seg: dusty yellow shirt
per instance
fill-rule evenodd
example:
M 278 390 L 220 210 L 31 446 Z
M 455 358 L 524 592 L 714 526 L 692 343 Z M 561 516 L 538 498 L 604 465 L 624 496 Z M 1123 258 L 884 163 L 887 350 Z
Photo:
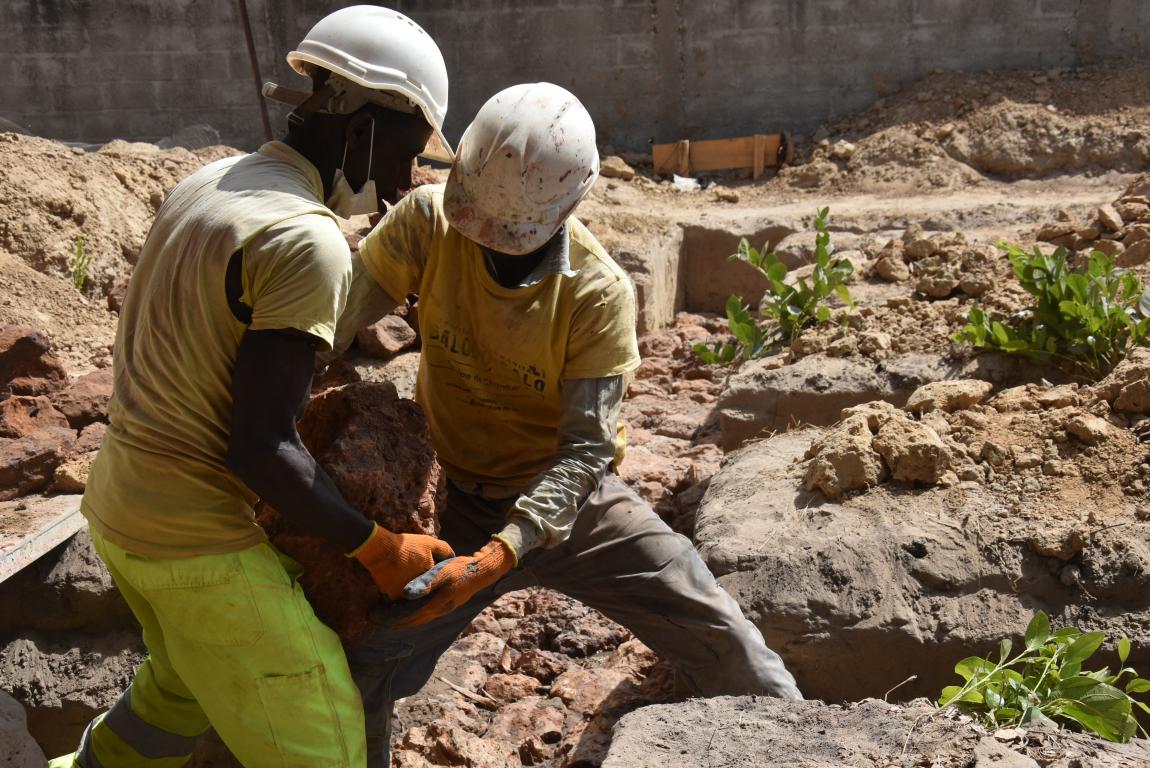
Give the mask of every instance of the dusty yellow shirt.
M 320 175 L 306 159 L 282 143 L 271 142 L 252 155 L 222 160 L 204 167 L 176 187 L 159 210 L 134 271 L 119 323 L 114 351 L 114 393 L 109 408 L 110 425 L 89 479 L 81 508 L 93 529 L 121 548 L 147 556 L 178 557 L 234 551 L 265 539 L 250 509 L 255 496 L 225 467 L 232 407 L 231 384 L 237 350 L 245 330 L 299 329 L 331 345 L 350 279 L 350 253 L 333 214 L 324 206 Z M 243 248 L 243 303 L 252 310 L 248 326 L 233 316 L 225 291 L 225 272 L 233 253 Z
M 522 489 L 555 459 L 560 414 L 561 380 L 617 376 L 639 366 L 634 291 L 627 277 L 580 222 L 573 217 L 568 220 L 572 276 L 551 273 L 534 285 L 504 289 L 488 274 L 481 248 L 449 226 L 442 207 L 443 186 L 422 186 L 411 193 L 359 244 L 364 264 L 376 281 L 397 301 L 410 293 L 419 293 L 419 327 L 424 342 L 415 396 L 427 413 L 434 445 L 449 477 L 458 481 L 488 483 Z

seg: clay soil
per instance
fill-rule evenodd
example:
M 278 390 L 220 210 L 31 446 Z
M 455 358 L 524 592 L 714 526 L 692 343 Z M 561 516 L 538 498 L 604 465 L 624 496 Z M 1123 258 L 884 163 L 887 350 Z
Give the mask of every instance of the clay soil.
M 655 268 L 647 256 L 689 230 L 719 250 L 758 232 L 800 269 L 810 253 L 810 216 L 819 205 L 831 205 L 834 241 L 857 266 L 851 288 L 859 306 L 777 351 L 774 367 L 841 357 L 873 368 L 913 352 L 960 366 L 974 357 L 950 341 L 973 301 L 1003 315 L 1018 311 L 1026 302 L 994 242 L 1002 238 L 1031 245 L 1048 222 L 1072 222 L 1075 233 L 1089 227 L 1150 163 L 1150 65 L 1118 64 L 1074 70 L 934 75 L 800 141 L 798 163 L 755 185 L 736 172 L 715 174 L 698 192 L 681 192 L 654 174 L 644 156 L 630 156 L 634 177 L 602 177 L 579 215 L 639 281 Z M 978 530 L 961 533 L 1001 557 L 1038 558 L 1054 581 L 1078 586 L 1101 603 L 1078 617 L 1123 629 L 1123 603 L 1147 584 L 1138 570 L 1145 542 L 1124 543 L 1123 532 L 1143 531 L 1150 489 L 1142 416 L 1116 412 L 1112 397 L 1050 371 L 1028 372 L 1050 383 L 1029 389 L 996 380 L 994 393 L 972 407 L 909 419 L 935 428 L 951 462 L 929 482 L 884 480 L 847 494 L 859 508 L 942 503 L 964 490 L 993 504 L 978 518 Z M 507 596 L 483 613 L 443 658 L 428 688 L 401 704 L 395 734 L 396 766 L 596 766 L 605 759 L 616 720 L 643 704 L 675 701 L 673 674 L 623 628 L 559 595 L 534 590 Z M 93 153 L 40 139 L 0 133 L 0 324 L 29 324 L 44 330 L 73 378 L 110 364 L 116 317 L 107 302 L 127 276 L 165 190 L 199 166 L 235 150 L 165 150 L 118 141 Z M 630 382 L 623 411 L 630 447 L 619 472 L 675 529 L 692 536 L 703 498 L 732 457 L 723 447 L 719 406 L 732 371 L 699 363 L 690 346 L 725 338 L 725 320 L 698 286 L 686 285 L 675 312 L 640 338 L 644 362 Z M 111 701 L 140 650 L 121 614 L 118 627 L 90 637 L 73 623 L 0 636 L 0 685 L 27 703 L 37 738 L 75 728 Z M 845 765 L 968 765 L 978 734 L 939 727 L 945 746 L 922 748 L 918 764 L 899 760 L 893 724 L 873 752 Z M 347 381 L 390 381 L 408 395 L 418 352 L 382 361 L 354 351 L 340 374 Z M 804 750 L 830 726 L 806 710 L 783 715 Z M 81 293 L 72 284 L 78 237 L 92 258 Z M 220 745 L 208 743 L 196 758 L 199 766 L 230 765 Z M 968 623 L 974 639 L 993 622 L 973 609 L 948 618 Z M 969 562 L 956 558 L 938 579 L 966 585 Z M 429 508 L 436 477 L 402 491 Z M 1145 615 L 1139 612 L 1126 633 L 1147 640 Z M 1075 418 L 1099 430 L 1095 443 L 1076 435 Z M 731 565 L 723 581 L 739 598 L 739 574 Z M 91 670 L 101 670 L 99 690 L 83 688 Z M 797 484 L 806 470 L 800 461 L 790 470 Z M 751 603 L 747 613 L 763 619 L 763 605 Z M 443 172 L 423 171 L 421 179 L 442 180 Z M 837 422 L 840 408 L 832 408 L 825 423 Z M 656 751 L 664 765 L 682 762 Z M 693 735 L 682 749 L 700 747 Z

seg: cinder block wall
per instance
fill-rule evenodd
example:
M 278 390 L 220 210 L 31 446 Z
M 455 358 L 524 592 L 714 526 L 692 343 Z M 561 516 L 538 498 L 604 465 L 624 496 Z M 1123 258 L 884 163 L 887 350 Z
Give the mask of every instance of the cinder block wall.
M 1068 66 L 1116 56 L 1150 57 L 1150 3 L 1146 0 L 558 0 L 396 0 L 390 4 L 415 18 L 436 38 L 444 52 L 452 84 L 447 133 L 454 141 L 486 97 L 503 86 L 529 80 L 550 80 L 570 88 L 582 98 L 596 119 L 601 143 L 642 150 L 649 141 L 719 137 L 786 128 L 804 133 L 829 118 L 865 107 L 880 95 L 933 70 Z M 5 52 L 0 88 L 0 115 L 43 136 L 96 143 L 119 137 L 154 141 L 196 121 L 215 125 L 227 143 L 250 148 L 261 141 L 262 131 L 236 0 L 3 0 L 0 4 L 0 50 Z M 318 17 L 345 4 L 328 0 L 248 0 L 263 79 L 299 83 L 282 58 Z M 275 131 L 283 129 L 283 110 L 272 110 Z

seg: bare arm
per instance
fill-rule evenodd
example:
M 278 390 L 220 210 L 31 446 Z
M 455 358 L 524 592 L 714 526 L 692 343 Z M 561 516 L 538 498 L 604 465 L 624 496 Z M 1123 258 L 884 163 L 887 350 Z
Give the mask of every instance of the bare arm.
M 317 340 L 310 336 L 296 331 L 264 330 L 246 332 L 239 347 L 232 382 L 233 412 L 227 459 L 227 467 L 254 492 L 300 529 L 325 538 L 342 551 L 351 551 L 365 541 L 373 530 L 371 522 L 349 505 L 303 445 L 296 430 L 296 421 L 306 405 L 310 390 Z

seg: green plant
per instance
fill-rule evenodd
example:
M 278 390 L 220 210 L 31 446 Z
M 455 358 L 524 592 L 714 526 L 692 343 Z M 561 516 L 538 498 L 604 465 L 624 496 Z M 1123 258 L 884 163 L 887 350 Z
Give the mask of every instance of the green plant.
M 1070 269 L 1066 249 L 1060 247 L 1051 255 L 1044 255 L 1037 246 L 1032 255 L 1013 245 L 1000 242 L 999 247 L 1007 252 L 1015 276 L 1035 301 L 1016 322 L 1008 324 L 993 318 L 976 304 L 969 310 L 966 325 L 952 337 L 956 342 L 1023 355 L 1042 363 L 1055 363 L 1072 373 L 1095 380 L 1101 378 L 1123 358 L 1131 346 L 1146 344 L 1150 336 L 1150 290 L 1142 292 L 1137 276 L 1127 270 L 1115 268 L 1113 257 L 1095 250 L 1084 263 Z
M 77 290 L 82 290 L 87 277 L 87 273 L 91 260 L 91 255 L 86 253 L 84 240 L 81 235 L 77 235 L 74 242 L 74 254 L 70 265 L 72 282 Z
M 789 269 L 775 254 L 764 247 L 761 251 L 752 247 L 744 237 L 737 250 L 728 260 L 744 262 L 767 279 L 767 287 L 758 309 L 759 315 L 768 322 L 773 321 L 775 326 L 769 334 L 754 318 L 740 296 L 730 295 L 726 307 L 729 327 L 735 342 L 718 342 L 710 347 L 703 344 L 694 345 L 693 350 L 706 363 L 726 364 L 760 357 L 780 342 L 791 343 L 803 328 L 831 320 L 831 310 L 826 302 L 833 294 L 849 307 L 855 306 L 846 284 L 853 272 L 853 264 L 847 259 L 831 259 L 832 249 L 827 221 L 830 208 L 821 208 L 814 219 L 816 233 L 815 260 L 809 281 L 804 276 L 788 283 Z
M 1049 618 L 1039 610 L 1026 628 L 1023 651 L 1011 658 L 1012 642 L 1008 639 L 1000 640 L 999 661 L 995 663 L 977 656 L 962 659 L 954 669 L 966 681 L 961 685 L 951 685 L 943 689 L 938 704 L 940 708 L 953 704 L 991 727 L 1004 728 L 1044 719 L 1090 731 L 1107 740 L 1118 742 L 1129 741 L 1138 730 L 1147 735 L 1133 715 L 1134 705 L 1150 714 L 1150 706 L 1131 695 L 1150 691 L 1150 680 L 1139 677 L 1134 669 L 1125 666 L 1131 647 L 1129 639 L 1124 636 L 1117 643 L 1119 671 L 1112 675 L 1107 667 L 1087 673 L 1082 666 L 1099 648 L 1105 639 L 1102 632 L 1084 632 L 1068 627 L 1051 632 Z

